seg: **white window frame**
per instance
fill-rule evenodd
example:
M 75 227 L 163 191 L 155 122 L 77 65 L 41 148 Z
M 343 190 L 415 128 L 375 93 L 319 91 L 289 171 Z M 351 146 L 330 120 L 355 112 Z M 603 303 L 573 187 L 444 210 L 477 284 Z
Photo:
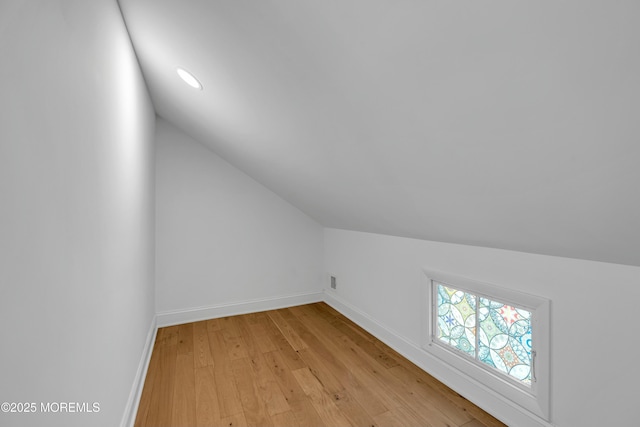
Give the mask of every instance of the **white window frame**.
M 449 365 L 461 373 L 474 379 L 513 403 L 544 419 L 549 420 L 550 360 L 549 344 L 550 340 L 550 301 L 544 298 L 449 273 L 428 269 L 423 269 L 427 279 L 424 294 L 422 348 L 426 351 Z M 534 373 L 530 387 L 519 383 L 515 380 L 438 339 L 436 333 L 437 321 L 436 292 L 437 284 L 442 284 L 458 290 L 524 309 L 531 312 L 532 340 L 532 367 Z

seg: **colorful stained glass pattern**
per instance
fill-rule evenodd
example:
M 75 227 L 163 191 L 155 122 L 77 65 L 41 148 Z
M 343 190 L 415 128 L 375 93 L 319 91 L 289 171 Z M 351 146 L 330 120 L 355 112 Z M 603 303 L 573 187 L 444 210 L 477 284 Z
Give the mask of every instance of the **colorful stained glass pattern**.
M 531 312 L 496 301 L 452 288 L 444 284 L 434 282 L 437 292 L 437 337 L 440 342 L 447 344 L 465 353 L 475 359 L 512 377 L 527 386 L 531 386 L 531 339 L 532 335 L 531 324 Z
M 511 376 L 527 385 L 531 385 L 531 313 L 525 310 L 485 298 L 480 298 L 478 314 L 479 329 L 478 352 L 478 360 Z
M 438 310 L 437 329 L 437 336 L 439 340 L 456 348 L 475 358 L 476 350 L 475 338 L 476 328 L 476 296 L 446 286 L 442 284 L 437 284 L 437 306 Z

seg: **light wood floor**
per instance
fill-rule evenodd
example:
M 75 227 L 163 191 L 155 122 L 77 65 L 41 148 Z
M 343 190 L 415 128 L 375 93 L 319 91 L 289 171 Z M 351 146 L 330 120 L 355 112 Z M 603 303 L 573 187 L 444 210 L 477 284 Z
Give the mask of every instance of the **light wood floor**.
M 439 382 L 324 303 L 319 303 L 285 309 L 216 319 L 159 329 L 135 423 L 135 427 L 248 426 L 306 426 L 346 426 L 497 427 L 503 424 Z

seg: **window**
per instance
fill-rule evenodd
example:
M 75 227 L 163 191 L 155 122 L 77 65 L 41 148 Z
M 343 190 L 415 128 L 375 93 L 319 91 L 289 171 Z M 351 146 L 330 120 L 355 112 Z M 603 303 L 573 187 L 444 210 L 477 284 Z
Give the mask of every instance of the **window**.
M 433 282 L 433 289 L 436 294 L 436 307 L 434 311 L 436 317 L 434 333 L 440 342 L 458 350 L 481 363 L 516 380 L 519 384 L 530 387 L 533 374 L 532 356 L 536 354 L 532 350 L 531 312 L 526 310 L 453 288 L 441 283 Z
M 425 270 L 427 280 L 425 328 L 423 348 L 462 373 L 472 377 L 509 400 L 539 416 L 548 419 L 549 371 L 549 300 L 447 273 Z

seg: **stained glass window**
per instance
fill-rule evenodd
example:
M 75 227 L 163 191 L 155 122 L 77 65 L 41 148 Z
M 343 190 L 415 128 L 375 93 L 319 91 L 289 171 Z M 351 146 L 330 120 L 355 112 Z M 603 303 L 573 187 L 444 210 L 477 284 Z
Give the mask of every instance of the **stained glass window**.
M 476 348 L 475 342 L 476 314 L 476 296 L 439 284 L 437 297 L 438 317 L 438 339 L 466 353 L 475 358 Z
M 473 358 L 512 377 L 527 386 L 531 385 L 532 350 L 531 345 L 531 312 L 511 305 L 455 289 L 445 284 L 437 283 L 436 289 L 437 295 L 436 299 L 437 309 L 436 335 L 439 341 L 463 352 Z

